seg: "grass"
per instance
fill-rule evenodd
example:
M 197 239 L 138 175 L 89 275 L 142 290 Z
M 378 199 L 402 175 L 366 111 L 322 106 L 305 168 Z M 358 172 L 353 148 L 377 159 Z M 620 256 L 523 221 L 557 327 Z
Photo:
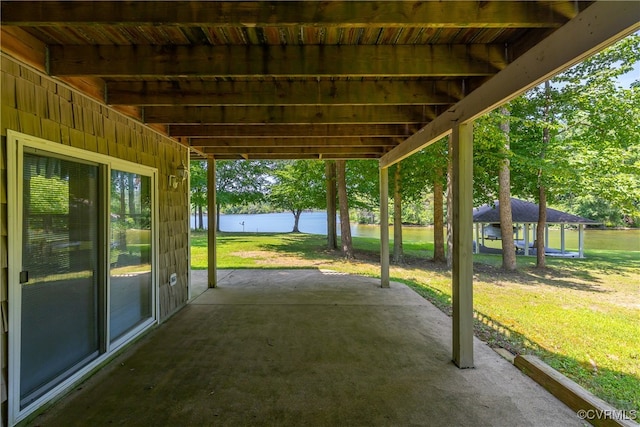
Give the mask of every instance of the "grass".
M 588 251 L 586 259 L 547 259 L 548 267 L 542 271 L 535 269 L 535 258 L 518 257 L 518 271 L 509 274 L 500 269 L 501 257 L 493 255 L 474 255 L 474 307 L 476 319 L 475 334 L 490 345 L 503 347 L 514 353 L 534 354 L 581 385 L 619 409 L 640 411 L 640 252 L 602 251 Z M 338 252 L 327 250 L 325 236 L 300 234 L 270 234 L 220 233 L 218 237 L 218 268 L 322 268 L 379 278 L 379 240 L 369 238 L 353 238 L 357 260 L 345 261 Z M 404 244 L 406 259 L 402 265 L 391 265 L 391 279 L 406 284 L 449 315 L 451 310 L 451 276 L 446 267 L 430 262 L 433 246 L 428 244 Z M 192 268 L 206 268 L 207 258 L 206 233 L 193 233 L 192 238 Z

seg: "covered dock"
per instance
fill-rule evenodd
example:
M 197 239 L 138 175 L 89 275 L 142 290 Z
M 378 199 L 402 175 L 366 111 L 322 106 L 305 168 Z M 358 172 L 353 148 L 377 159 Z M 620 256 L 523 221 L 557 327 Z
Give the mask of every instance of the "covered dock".
M 589 225 L 598 225 L 598 222 L 572 214 L 553 209 L 547 208 L 546 212 L 547 218 L 545 229 L 545 255 L 553 256 L 584 258 L 584 226 Z M 511 198 L 512 220 L 516 237 L 514 241 L 517 252 L 526 256 L 535 254 L 535 243 L 536 229 L 539 217 L 539 205 L 515 198 Z M 480 253 L 486 239 L 493 240 L 501 240 L 499 203 L 497 199 L 491 204 L 486 204 L 473 209 L 473 222 L 475 226 L 475 242 L 474 249 L 475 253 Z M 578 252 L 570 252 L 566 250 L 565 233 L 567 226 L 578 226 Z M 560 249 L 549 248 L 549 225 L 558 225 L 560 229 L 561 245 Z M 522 237 L 520 237 L 520 224 L 523 230 Z

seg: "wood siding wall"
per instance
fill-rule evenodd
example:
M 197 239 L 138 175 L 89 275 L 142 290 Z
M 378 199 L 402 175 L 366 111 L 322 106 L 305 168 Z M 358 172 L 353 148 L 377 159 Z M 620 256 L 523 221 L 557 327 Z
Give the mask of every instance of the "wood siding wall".
M 159 253 L 157 270 L 159 285 L 159 317 L 162 322 L 185 304 L 188 298 L 187 284 L 189 269 L 188 253 L 189 221 L 189 208 L 188 185 L 179 185 L 176 190 L 168 188 L 168 176 L 175 173 L 176 167 L 181 164 L 189 165 L 189 153 L 187 148 L 134 120 L 129 118 L 90 98 L 2 54 L 1 60 L 0 183 L 0 335 L 2 342 L 1 363 L 2 381 L 1 388 L 2 414 L 6 414 L 7 379 L 8 303 L 8 259 L 7 248 L 11 233 L 7 227 L 7 130 L 13 130 L 51 141 L 111 156 L 158 169 L 159 237 Z M 176 272 L 178 280 L 176 286 L 169 286 L 169 275 Z

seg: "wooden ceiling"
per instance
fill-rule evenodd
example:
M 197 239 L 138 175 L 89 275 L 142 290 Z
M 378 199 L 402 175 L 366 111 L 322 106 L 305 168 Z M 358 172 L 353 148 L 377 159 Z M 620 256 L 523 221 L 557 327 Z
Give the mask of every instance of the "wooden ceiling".
M 181 141 L 191 147 L 195 156 L 213 156 L 218 159 L 380 158 L 430 123 L 592 3 L 588 1 L 275 1 L 1 1 L 3 49 Z

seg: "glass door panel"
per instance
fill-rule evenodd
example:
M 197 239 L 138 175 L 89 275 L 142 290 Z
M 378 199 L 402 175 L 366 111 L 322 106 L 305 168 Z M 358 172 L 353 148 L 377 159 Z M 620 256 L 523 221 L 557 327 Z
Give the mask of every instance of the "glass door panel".
M 24 407 L 65 379 L 98 355 L 100 350 L 99 317 L 98 238 L 99 230 L 98 166 L 33 154 L 25 153 L 23 162 L 22 225 L 21 321 L 20 404 Z
M 110 338 L 112 342 L 140 324 L 152 317 L 151 236 L 151 177 L 117 170 L 111 172 L 110 227 Z

